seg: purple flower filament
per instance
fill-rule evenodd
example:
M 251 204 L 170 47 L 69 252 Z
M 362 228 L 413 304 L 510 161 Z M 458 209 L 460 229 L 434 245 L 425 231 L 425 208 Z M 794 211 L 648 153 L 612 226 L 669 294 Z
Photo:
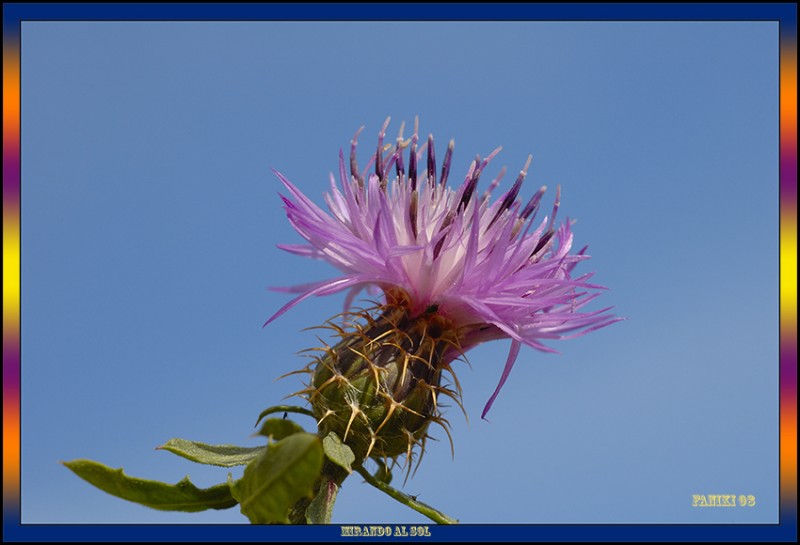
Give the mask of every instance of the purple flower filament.
M 550 215 L 536 221 L 545 188 L 541 187 L 523 207 L 518 198 L 531 161 L 530 156 L 510 189 L 491 203 L 492 193 L 499 185 L 504 169 L 481 196 L 476 192 L 479 179 L 500 148 L 481 159 L 480 155 L 472 161 L 461 185 L 455 191 L 447 186 L 455 143 L 448 144 L 438 179 L 432 135 L 420 148 L 416 122 L 413 136 L 404 140 L 402 126 L 396 144 L 383 145 L 389 118 L 380 130 L 376 152 L 361 172 L 355 156 L 360 128 L 351 142 L 348 175 L 344 155 L 340 150 L 338 183 L 331 173 L 329 193 L 325 195 L 326 211 L 317 206 L 279 172 L 275 172 L 290 194 L 282 196 L 288 220 L 308 244 L 278 246 L 294 254 L 327 261 L 344 274 L 334 278 L 285 290 L 301 294 L 281 308 L 268 323 L 308 297 L 347 291 L 346 306 L 364 288 L 378 288 L 386 294 L 387 305 L 402 301 L 411 317 L 433 311 L 446 318 L 458 331 L 460 348 L 447 355 L 451 361 L 481 342 L 511 338 L 511 347 L 499 383 L 482 412 L 485 416 L 508 377 L 523 344 L 547 352 L 555 352 L 541 341 L 573 338 L 608 325 L 621 319 L 608 314 L 611 307 L 593 311 L 582 310 L 605 288 L 588 282 L 594 273 L 572 276 L 577 264 L 589 258 L 585 248 L 572 253 L 573 235 L 569 219 L 555 224 L 560 202 L 560 187 Z

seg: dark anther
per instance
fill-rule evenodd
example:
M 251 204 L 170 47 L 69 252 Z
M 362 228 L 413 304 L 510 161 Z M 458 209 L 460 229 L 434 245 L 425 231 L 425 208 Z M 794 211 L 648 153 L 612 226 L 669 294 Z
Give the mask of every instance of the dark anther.
M 542 197 L 545 193 L 546 187 L 542 187 L 541 189 L 536 192 L 526 205 L 520 215 L 521 219 L 528 219 L 528 217 L 534 216 L 538 210 Z
M 503 200 L 495 215 L 491 221 L 489 227 L 500 217 L 503 212 L 511 207 L 515 201 L 517 197 L 525 177 L 525 172 L 520 172 L 520 173 L 511 189 L 507 194 Z
M 440 184 L 445 187 L 447 179 L 449 172 L 454 146 L 454 142 L 452 139 L 449 144 L 447 149 L 442 167 Z
M 444 230 L 452 223 L 454 214 L 449 210 L 443 221 L 439 230 L 440 233 Z M 433 257 L 435 260 L 438 256 L 444 244 L 447 235 L 445 234 L 437 243 L 434 248 Z
M 555 233 L 553 229 L 548 229 L 542 236 L 534 249 L 531 254 L 531 257 L 535 256 L 541 249 L 547 245 Z
M 409 217 L 413 236 L 416 241 L 417 235 L 418 237 L 417 219 L 418 197 L 418 193 L 415 188 L 412 192 L 411 198 L 409 206 Z
M 457 210 L 460 211 L 466 208 L 473 194 L 478 182 L 477 178 L 473 177 L 466 185 L 460 202 Z
M 427 160 L 427 172 L 428 180 L 431 186 L 435 186 L 436 182 L 436 165 L 434 147 L 434 143 L 433 136 L 429 135 L 428 139 Z
M 410 149 L 409 162 L 409 178 L 411 185 L 412 190 L 416 190 L 417 184 L 417 159 L 416 155 L 417 141 L 416 133 L 412 138 Z
M 376 154 L 375 167 L 375 173 L 378 177 L 381 181 L 384 178 L 383 173 L 383 169 L 382 146 L 382 142 L 380 142 L 377 148 Z
M 385 176 L 383 160 L 383 143 L 385 135 L 385 131 L 389 122 L 389 118 L 387 118 L 378 135 L 378 139 L 375 164 L 375 172 L 381 182 L 384 182 Z
M 434 247 L 433 258 L 437 259 L 439 254 L 440 254 L 442 247 L 444 243 L 445 236 L 437 242 L 436 246 Z
M 473 172 L 471 178 L 465 185 L 460 202 L 457 209 L 460 213 L 461 210 L 466 208 L 477 186 L 481 171 L 480 170 L 480 156 L 476 156 Z
M 511 206 L 515 201 L 520 190 L 522 184 L 525 177 L 524 173 L 520 173 L 520 174 L 509 192 L 505 197 L 501 205 L 501 210 L 505 210 L 511 207 Z

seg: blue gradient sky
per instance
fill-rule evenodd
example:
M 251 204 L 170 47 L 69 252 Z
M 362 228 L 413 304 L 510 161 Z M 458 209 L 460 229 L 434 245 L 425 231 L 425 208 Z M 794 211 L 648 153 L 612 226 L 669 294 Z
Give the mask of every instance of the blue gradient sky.
M 246 522 L 237 509 L 196 514 L 161 513 L 107 496 L 77 478 L 57 461 L 88 457 L 145 478 L 175 482 L 188 473 L 200 487 L 225 481 L 227 470 L 200 466 L 152 449 L 175 436 L 213 443 L 260 444 L 251 434 L 257 413 L 302 387 L 299 378 L 274 379 L 305 364 L 296 352 L 319 343 L 309 328 L 341 310 L 342 296 L 307 301 L 264 329 L 260 325 L 289 298 L 266 288 L 323 279 L 334 269 L 281 252 L 274 245 L 299 242 L 282 213 L 273 166 L 319 203 L 340 149 L 363 123 L 362 165 L 385 116 L 393 116 L 390 134 L 419 114 L 422 133 L 457 142 L 452 179 L 459 179 L 474 156 L 504 146 L 489 172 L 520 169 L 529 153 L 534 157 L 523 199 L 543 184 L 562 187 L 561 212 L 575 220 L 576 245 L 589 244 L 591 259 L 580 268 L 611 289 L 597 303 L 612 306 L 629 320 L 576 340 L 553 344 L 560 356 L 522 349 L 517 365 L 485 423 L 479 416 L 500 375 L 509 343 L 500 341 L 474 349 L 459 370 L 469 425 L 456 406 L 448 410 L 456 456 L 441 431 L 405 490 L 464 522 L 776 522 L 778 467 L 777 431 L 778 23 L 35 23 L 22 24 L 22 522 Z M 354 478 L 345 482 L 333 522 L 425 522 L 423 518 Z M 753 494 L 756 507 L 721 510 L 691 508 L 691 494 Z

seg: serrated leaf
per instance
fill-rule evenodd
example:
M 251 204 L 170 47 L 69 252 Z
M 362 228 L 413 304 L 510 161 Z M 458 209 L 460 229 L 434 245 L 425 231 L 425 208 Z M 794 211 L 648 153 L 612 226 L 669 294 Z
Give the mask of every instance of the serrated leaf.
M 63 463 L 77 475 L 98 488 L 112 495 L 159 510 L 193 512 L 209 509 L 226 509 L 234 506 L 237 502 L 232 495 L 230 487 L 227 483 L 218 485 L 205 489 L 199 489 L 189 481 L 188 476 L 174 485 L 156 481 L 141 479 L 125 475 L 122 469 L 114 469 L 94 461 L 79 459 Z
M 305 432 L 303 427 L 291 420 L 272 418 L 266 420 L 257 434 L 269 437 L 271 437 L 275 440 L 280 440 L 297 433 Z
M 165 450 L 195 462 L 203 464 L 225 467 L 232 467 L 242 465 L 246 465 L 267 448 L 263 446 L 255 447 L 243 447 L 231 445 L 214 445 L 174 438 L 158 448 L 160 450 Z
M 355 460 L 355 455 L 351 449 L 344 443 L 335 432 L 330 432 L 323 440 L 323 448 L 326 455 L 330 461 L 352 473 L 352 464 Z
M 321 473 L 323 460 L 323 449 L 318 436 L 304 432 L 292 435 L 280 441 L 268 445 L 267 449 L 246 467 L 243 477 L 230 488 L 234 498 L 239 501 L 242 513 L 253 523 L 263 524 L 274 523 L 287 523 L 289 510 L 299 499 L 313 495 L 314 485 Z

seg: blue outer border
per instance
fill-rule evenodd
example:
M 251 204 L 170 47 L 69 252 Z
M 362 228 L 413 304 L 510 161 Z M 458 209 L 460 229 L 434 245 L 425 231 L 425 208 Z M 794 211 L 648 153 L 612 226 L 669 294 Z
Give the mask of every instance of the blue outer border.
M 70 525 L 56 524 L 20 524 L 18 520 L 3 521 L 3 541 L 153 541 L 227 542 L 242 541 L 425 541 L 502 542 L 537 541 L 571 542 L 592 541 L 626 542 L 657 541 L 672 542 L 695 541 L 751 542 L 797 541 L 797 524 L 735 524 L 731 525 L 699 524 L 499 524 L 461 524 L 450 526 L 429 525 L 431 537 L 419 538 L 342 537 L 342 527 L 338 525 L 298 526 L 271 526 L 191 524 L 185 525 L 145 524 Z M 363 527 L 375 527 L 379 525 L 371 524 Z M 392 528 L 399 525 L 387 525 Z
M 781 523 L 776 525 L 590 525 L 477 525 L 429 526 L 431 537 L 401 539 L 405 541 L 523 542 L 536 541 L 572 542 L 593 541 L 627 542 L 654 541 L 672 542 L 695 541 L 754 542 L 796 541 L 796 526 Z M 143 542 L 172 541 L 206 542 L 267 541 L 341 541 L 345 542 L 400 541 L 401 538 L 360 537 L 342 537 L 341 525 L 293 526 L 211 525 L 20 525 L 18 521 L 4 521 L 4 541 L 120 541 Z
M 780 25 L 780 44 L 793 43 L 796 49 L 797 23 L 796 3 L 700 4 L 442 4 L 231 4 L 54 4 L 3 4 L 3 44 L 19 43 L 21 20 L 69 21 L 74 20 L 179 20 L 183 21 L 220 20 L 320 20 L 324 21 L 365 20 L 497 21 L 501 20 L 664 21 L 777 21 Z M 431 538 L 402 538 L 409 541 L 557 541 L 666 541 L 727 541 L 732 542 L 797 541 L 797 497 L 790 509 L 782 495 L 779 511 L 780 523 L 771 525 L 645 524 L 579 524 L 481 525 L 430 526 Z M 362 541 L 363 537 L 342 537 L 341 525 L 322 526 L 178 525 L 64 525 L 22 524 L 18 497 L 3 500 L 3 541 L 193 541 L 198 542 L 231 541 Z M 400 539 L 373 537 L 368 541 L 390 541 Z
M 182 4 L 178 3 L 72 4 L 40 3 L 36 4 L 4 4 L 4 34 L 9 24 L 18 27 L 20 20 L 191 20 L 324 20 L 328 21 L 357 20 L 431 20 L 435 21 L 456 20 L 496 21 L 501 20 L 537 20 L 542 21 L 565 20 L 617 21 L 654 20 L 668 21 L 707 20 L 779 21 L 791 25 L 796 29 L 797 7 L 795 3 L 752 3 L 730 4 L 704 3 L 658 4 L 636 3 L 597 4 L 591 3 L 546 3 L 542 4 L 480 3 L 469 4 L 417 3 L 362 4 L 350 3 L 325 4 L 321 3 L 265 3 L 255 4 L 233 3 Z

